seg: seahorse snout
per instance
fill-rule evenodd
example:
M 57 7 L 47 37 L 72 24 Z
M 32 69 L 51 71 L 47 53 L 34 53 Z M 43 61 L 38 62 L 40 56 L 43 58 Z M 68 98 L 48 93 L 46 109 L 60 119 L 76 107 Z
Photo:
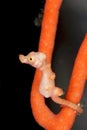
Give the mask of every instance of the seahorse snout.
M 20 54 L 19 57 L 19 59 L 21 63 L 27 63 L 27 59 L 24 55 Z

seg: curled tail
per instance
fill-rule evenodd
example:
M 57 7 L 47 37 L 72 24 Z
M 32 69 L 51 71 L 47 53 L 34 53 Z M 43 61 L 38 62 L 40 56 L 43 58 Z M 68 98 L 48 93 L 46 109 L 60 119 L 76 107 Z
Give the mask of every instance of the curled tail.
M 53 96 L 51 97 L 54 102 L 62 105 L 65 106 L 69 107 L 75 110 L 76 111 L 78 111 L 76 112 L 80 114 L 83 113 L 83 109 L 82 108 L 79 104 L 75 104 L 65 99 L 63 99 L 60 97 Z

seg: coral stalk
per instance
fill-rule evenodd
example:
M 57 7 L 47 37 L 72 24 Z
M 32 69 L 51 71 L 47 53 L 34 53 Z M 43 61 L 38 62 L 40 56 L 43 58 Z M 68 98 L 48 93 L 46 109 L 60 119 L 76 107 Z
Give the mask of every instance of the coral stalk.
M 85 85 L 85 84 L 87 77 L 87 34 L 86 34 L 84 39 L 82 43 L 80 49 L 79 47 L 79 51 L 74 64 L 73 70 L 69 84 L 68 90 L 66 96 L 67 99 L 75 103 L 81 102 L 80 101 L 82 97 Z
M 41 71 L 37 69 L 35 73 L 31 91 L 31 96 L 30 100 L 31 104 L 32 112 L 36 121 L 37 121 L 40 126 L 47 130 L 69 130 L 71 129 L 76 117 L 77 113 L 71 108 L 64 106 L 58 114 L 55 114 L 46 106 L 44 97 L 40 94 L 39 89 L 39 87 L 41 79 Z M 38 51 L 41 52 L 45 53 L 47 57 L 47 62 L 50 63 L 51 63 L 53 50 L 55 41 L 55 38 L 58 21 L 59 12 L 62 2 L 62 0 L 46 0 L 44 11 L 44 16 L 43 16 L 41 32 L 40 38 Z M 68 90 L 65 98 L 72 102 L 77 104 L 80 102 L 83 92 L 87 75 L 87 71 L 86 73 L 87 67 L 87 33 L 82 43 L 80 48 L 76 59 L 75 62 L 69 85 Z
M 57 27 L 59 15 L 59 11 L 63 0 L 46 0 L 45 6 L 44 9 L 44 13 L 42 23 L 41 32 L 40 36 L 39 47 L 38 51 L 43 52 L 46 54 L 47 58 L 47 62 L 51 62 L 51 59 L 54 46 L 55 40 L 55 38 Z M 48 52 L 49 50 L 49 54 Z
M 63 107 L 59 113 L 55 115 L 50 109 L 46 106 L 45 101 L 42 95 L 41 96 L 38 90 L 39 90 L 39 85 L 41 78 L 41 73 L 38 69 L 35 74 L 35 75 L 32 87 L 31 96 L 31 101 L 32 111 L 35 118 L 38 123 L 44 128 L 48 130 L 69 130 L 71 129 L 73 124 L 75 120 L 75 118 L 77 114 L 75 111 L 68 107 Z M 82 43 L 80 48 L 76 59 L 75 62 L 71 78 L 69 85 L 68 91 L 66 97 L 68 100 L 73 102 L 74 103 L 79 103 L 84 89 L 85 83 L 87 76 L 87 71 L 86 73 L 87 65 L 87 33 Z M 82 67 L 80 67 L 80 66 L 82 63 Z M 80 62 L 81 64 L 79 64 Z

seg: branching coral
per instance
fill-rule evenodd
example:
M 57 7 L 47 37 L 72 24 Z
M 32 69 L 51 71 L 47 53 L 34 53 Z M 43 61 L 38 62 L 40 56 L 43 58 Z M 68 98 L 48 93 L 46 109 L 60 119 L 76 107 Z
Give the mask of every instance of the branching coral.
M 35 74 L 32 86 L 31 93 L 31 97 L 30 102 L 31 100 L 31 106 L 33 114 L 35 119 L 38 123 L 40 125 L 45 129 L 48 130 L 70 130 L 72 127 L 75 120 L 75 118 L 77 114 L 72 108 L 68 107 L 65 106 L 61 108 L 61 111 L 57 114 L 55 114 L 46 106 L 44 97 L 40 94 L 39 89 L 40 82 L 42 77 L 41 72 L 39 69 L 37 69 Z M 53 50 L 54 46 L 56 30 L 58 21 L 59 10 L 61 6 L 62 2 L 62 0 L 46 0 L 44 11 L 44 16 L 43 16 L 41 32 L 38 51 L 39 52 L 45 53 L 47 58 L 47 62 L 51 64 Z M 86 73 L 87 67 L 87 33 L 82 43 L 77 55 L 74 65 L 73 70 L 69 84 L 66 96 L 66 99 L 71 102 L 77 104 L 80 102 L 83 92 L 85 84 L 87 77 L 87 71 Z

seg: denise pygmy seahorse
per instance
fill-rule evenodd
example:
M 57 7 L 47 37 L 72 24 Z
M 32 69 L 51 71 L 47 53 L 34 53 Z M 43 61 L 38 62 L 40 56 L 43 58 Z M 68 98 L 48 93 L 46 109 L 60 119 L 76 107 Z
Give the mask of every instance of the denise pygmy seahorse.
M 30 65 L 36 68 L 40 69 L 40 70 L 42 73 L 42 78 L 40 83 L 39 90 L 40 94 L 41 94 L 46 98 L 52 97 L 50 98 L 56 103 L 60 104 L 60 105 L 69 107 L 75 110 L 76 111 L 78 112 L 76 113 L 82 113 L 83 111 L 83 110 L 79 104 L 74 104 L 74 103 L 60 97 L 60 96 L 64 94 L 63 90 L 59 87 L 56 87 L 55 84 L 55 74 L 52 70 L 51 68 L 51 64 L 46 62 L 46 55 L 44 53 L 40 52 L 32 52 L 34 51 L 31 52 L 27 55 L 25 56 L 20 54 L 19 57 L 20 61 L 23 63 L 29 64 Z

